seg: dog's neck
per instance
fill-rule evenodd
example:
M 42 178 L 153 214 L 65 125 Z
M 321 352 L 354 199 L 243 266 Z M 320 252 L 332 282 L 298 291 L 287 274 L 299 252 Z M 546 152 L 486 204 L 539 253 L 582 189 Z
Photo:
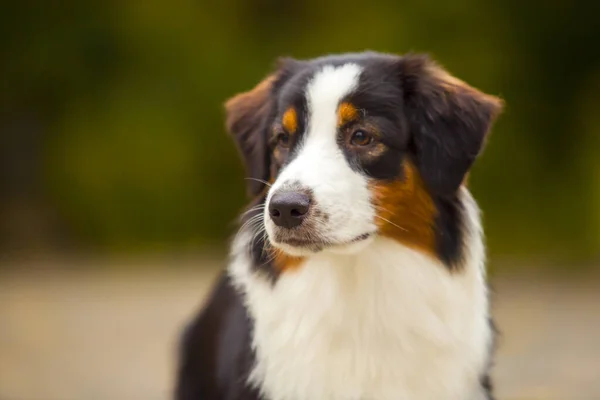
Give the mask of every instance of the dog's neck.
M 306 258 L 298 268 L 282 273 L 274 283 L 255 269 L 247 248 L 251 235 L 242 232 L 234 243 L 229 273 L 243 296 L 253 323 L 253 343 L 256 354 L 256 365 L 251 376 L 251 383 L 262 389 L 269 399 L 386 399 L 480 399 L 483 394 L 479 381 L 486 369 L 491 338 L 483 261 L 483 246 L 479 232 L 479 222 L 474 202 L 467 195 L 465 203 L 469 220 L 467 226 L 465 262 L 460 270 L 449 270 L 439 260 L 387 238 L 378 237 L 355 254 L 336 254 L 324 252 Z

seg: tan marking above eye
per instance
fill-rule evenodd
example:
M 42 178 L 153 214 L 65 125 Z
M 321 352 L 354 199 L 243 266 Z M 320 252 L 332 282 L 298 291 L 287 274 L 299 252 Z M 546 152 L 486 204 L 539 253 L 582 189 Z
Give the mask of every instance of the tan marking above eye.
M 359 110 L 355 106 L 348 102 L 343 102 L 338 108 L 338 120 L 337 122 L 338 126 L 342 126 L 348 123 L 348 122 L 352 122 L 358 120 L 360 115 Z
M 295 108 L 291 107 L 287 109 L 283 115 L 282 120 L 282 124 L 285 129 L 291 134 L 295 133 L 298 127 L 298 123 L 297 114 Z

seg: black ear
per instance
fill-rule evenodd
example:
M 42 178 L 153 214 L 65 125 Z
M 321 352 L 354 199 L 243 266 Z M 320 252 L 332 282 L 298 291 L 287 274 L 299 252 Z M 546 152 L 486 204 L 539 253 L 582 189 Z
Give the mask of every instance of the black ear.
M 265 186 L 261 181 L 268 181 L 270 172 L 270 155 L 268 150 L 269 120 L 274 113 L 275 101 L 274 97 L 276 91 L 289 76 L 304 65 L 304 62 L 288 57 L 280 57 L 275 64 L 275 72 L 270 74 L 251 90 L 236 95 L 225 102 L 226 120 L 226 127 L 229 133 L 234 137 L 239 151 L 244 161 L 247 177 L 247 191 L 250 196 L 256 196 L 261 193 Z
M 225 103 L 226 119 L 226 128 L 235 140 L 240 154 L 243 159 L 247 176 L 247 191 L 250 196 L 256 196 L 262 191 L 265 185 L 260 180 L 268 181 L 269 177 L 269 156 L 267 146 L 267 121 L 272 109 L 272 90 L 274 82 L 277 78 L 276 74 L 271 74 L 251 90 L 234 96 Z
M 502 111 L 502 100 L 483 93 L 452 76 L 425 55 L 409 55 L 402 59 L 402 78 L 406 116 L 411 134 L 411 141 L 416 157 L 416 164 L 428 189 L 436 194 L 443 195 L 453 194 L 457 191 L 475 160 L 482 150 L 489 130 L 495 118 Z

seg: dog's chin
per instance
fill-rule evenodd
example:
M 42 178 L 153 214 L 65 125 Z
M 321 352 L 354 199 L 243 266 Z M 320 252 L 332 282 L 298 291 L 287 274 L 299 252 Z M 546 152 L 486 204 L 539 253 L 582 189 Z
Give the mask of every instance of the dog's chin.
M 356 239 L 346 243 L 342 243 L 325 248 L 324 251 L 330 252 L 334 254 L 346 255 L 350 255 L 355 254 L 365 249 L 368 245 L 372 243 L 375 237 L 375 234 L 366 234 Z
M 335 254 L 354 254 L 362 250 L 371 243 L 374 239 L 375 234 L 367 233 L 346 241 L 331 241 L 327 240 L 319 241 L 302 241 L 290 239 L 288 240 L 274 240 L 269 237 L 270 244 L 276 248 L 291 256 L 298 257 L 304 257 L 323 252 L 327 252 Z
M 312 246 L 303 246 L 291 245 L 286 243 L 278 242 L 271 241 L 271 245 L 275 248 L 290 256 L 297 257 L 305 257 L 313 255 L 322 251 L 323 249 L 316 246 L 310 247 Z

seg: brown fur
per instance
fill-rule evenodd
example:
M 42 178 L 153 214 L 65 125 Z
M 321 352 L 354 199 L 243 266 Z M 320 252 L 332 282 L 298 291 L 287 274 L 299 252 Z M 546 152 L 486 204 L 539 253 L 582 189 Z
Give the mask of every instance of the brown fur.
M 412 163 L 407 161 L 403 164 L 404 178 L 389 182 L 377 181 L 370 182 L 370 189 L 372 193 L 372 202 L 376 208 L 377 217 L 375 222 L 379 229 L 380 234 L 398 241 L 408 246 L 435 256 L 435 239 L 434 222 L 437 212 L 433 200 L 425 188 L 422 180 L 416 168 Z
M 273 263 L 276 269 L 281 272 L 286 272 L 293 271 L 300 267 L 305 258 L 301 257 L 294 257 L 286 254 L 280 251 L 272 250 L 275 254 L 273 256 Z
M 296 110 L 292 107 L 291 107 L 283 114 L 282 123 L 283 126 L 289 134 L 292 134 L 296 133 L 298 125 L 297 114 Z
M 271 74 L 251 90 L 234 96 L 225 103 L 226 119 L 226 127 L 229 133 L 235 138 L 235 142 L 244 161 L 246 172 L 249 177 L 257 179 L 267 179 L 269 171 L 265 160 L 267 148 L 266 138 L 261 133 L 261 129 L 270 110 L 271 104 L 270 94 L 273 83 L 277 78 L 277 74 Z M 255 197 L 263 188 L 264 184 L 253 180 L 248 180 L 248 194 Z
M 343 102 L 338 108 L 338 123 L 337 121 L 338 126 L 342 126 L 350 122 L 358 120 L 359 116 L 359 110 L 353 105 L 347 102 Z
M 484 93 L 454 76 L 433 61 L 429 61 L 425 70 L 430 76 L 435 81 L 449 93 L 458 92 L 468 93 L 472 96 L 478 99 L 480 103 L 485 104 L 492 109 L 491 118 L 493 120 L 501 113 L 504 105 L 503 101 L 498 97 Z
M 261 108 L 265 103 L 270 94 L 271 87 L 276 78 L 276 75 L 269 75 L 258 84 L 251 90 L 236 95 L 226 101 L 225 106 L 227 114 L 226 126 L 231 130 L 234 123 L 239 119 L 240 115 Z

